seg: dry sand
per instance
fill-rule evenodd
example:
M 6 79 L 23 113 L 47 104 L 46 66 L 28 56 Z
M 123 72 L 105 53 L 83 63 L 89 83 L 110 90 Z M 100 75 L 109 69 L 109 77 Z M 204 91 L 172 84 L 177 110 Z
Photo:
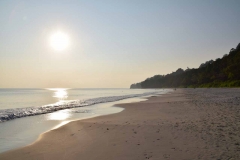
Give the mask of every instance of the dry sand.
M 43 134 L 40 140 L 29 146 L 0 154 L 0 159 L 40 159 L 51 160 L 55 159 L 102 160 L 136 160 L 151 159 L 159 160 L 163 159 L 178 160 L 185 160 L 202 159 L 207 160 L 211 159 L 220 160 L 240 160 L 240 89 L 179 89 L 169 94 L 158 97 L 151 97 L 147 101 L 136 103 L 117 105 L 126 108 L 121 113 L 84 120 L 75 121 L 56 129 Z

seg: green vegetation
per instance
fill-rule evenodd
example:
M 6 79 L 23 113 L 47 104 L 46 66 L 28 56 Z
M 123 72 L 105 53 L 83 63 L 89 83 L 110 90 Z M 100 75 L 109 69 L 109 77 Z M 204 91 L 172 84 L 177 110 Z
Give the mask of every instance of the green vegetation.
M 174 72 L 170 74 L 164 75 L 156 75 L 150 78 L 148 78 L 144 81 L 136 84 L 132 84 L 130 88 L 174 88 L 178 87 L 191 88 L 200 87 L 204 88 L 213 87 L 240 87 L 240 42 L 237 47 L 230 50 L 229 54 L 224 55 L 221 59 L 219 58 L 214 61 L 212 60 L 206 62 L 200 65 L 199 69 L 190 69 L 184 70 L 180 68 Z

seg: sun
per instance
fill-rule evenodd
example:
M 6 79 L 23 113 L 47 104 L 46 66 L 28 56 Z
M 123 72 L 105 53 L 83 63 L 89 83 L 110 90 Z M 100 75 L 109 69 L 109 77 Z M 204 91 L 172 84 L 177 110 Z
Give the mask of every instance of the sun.
M 68 49 L 69 43 L 69 36 L 65 33 L 61 31 L 58 31 L 54 33 L 50 36 L 50 44 L 53 49 L 57 51 L 61 51 L 66 49 L 67 47 Z

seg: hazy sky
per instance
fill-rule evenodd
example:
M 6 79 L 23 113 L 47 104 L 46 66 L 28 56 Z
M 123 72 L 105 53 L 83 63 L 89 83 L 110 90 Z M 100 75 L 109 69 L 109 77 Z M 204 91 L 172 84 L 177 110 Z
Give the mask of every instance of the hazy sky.
M 127 88 L 133 83 L 138 82 L 157 74 L 165 74 L 170 73 L 178 68 L 197 68 L 202 63 L 208 60 L 221 57 L 240 42 L 240 0 L 177 0 L 173 1 L 169 0 L 164 1 L 162 0 L 97 0 L 93 1 L 89 0 L 82 1 L 66 0 L 24 0 L 7 0 L 5 1 L 0 1 L 0 88 L 46 87 L 109 88 L 118 88 L 122 87 Z M 70 40 L 70 46 L 65 50 L 61 51 L 57 51 L 52 48 L 49 43 L 49 39 L 52 34 L 60 30 L 69 36 Z

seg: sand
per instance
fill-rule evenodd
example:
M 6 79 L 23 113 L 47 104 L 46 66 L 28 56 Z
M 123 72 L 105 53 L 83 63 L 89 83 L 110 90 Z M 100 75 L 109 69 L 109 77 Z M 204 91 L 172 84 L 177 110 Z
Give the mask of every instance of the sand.
M 119 113 L 95 118 L 71 122 L 57 129 L 48 132 L 44 134 L 33 144 L 16 150 L 10 151 L 0 154 L 0 160 L 9 159 L 55 159 L 108 160 L 139 160 L 144 159 L 159 160 L 163 159 L 178 160 L 208 159 L 223 160 L 236 160 L 240 159 L 240 89 L 177 89 L 177 91 L 158 97 L 154 96 L 143 102 L 117 105 L 126 109 Z

